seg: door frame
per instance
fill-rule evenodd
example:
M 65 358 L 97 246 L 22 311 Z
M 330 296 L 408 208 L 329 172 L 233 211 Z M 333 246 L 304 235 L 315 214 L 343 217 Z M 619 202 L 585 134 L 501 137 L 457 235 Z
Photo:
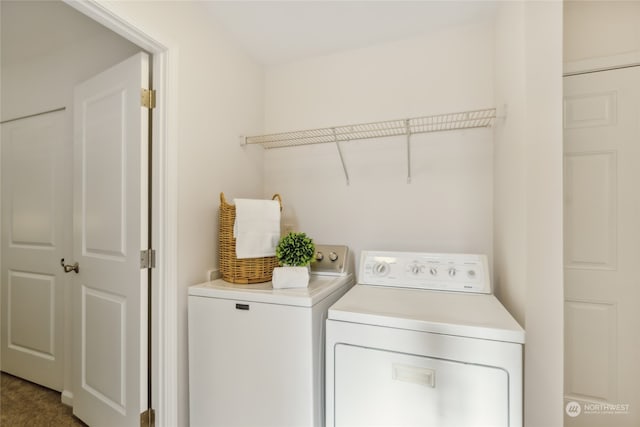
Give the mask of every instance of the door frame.
M 152 54 L 153 88 L 157 90 L 156 107 L 153 111 L 152 136 L 152 205 L 150 209 L 153 217 L 151 232 L 153 244 L 156 254 L 156 265 L 152 277 L 152 386 L 153 406 L 156 412 L 156 426 L 172 426 L 178 424 L 178 401 L 177 302 L 177 113 L 177 77 L 177 47 L 163 42 L 141 30 L 135 23 L 126 20 L 112 11 L 99 0 L 76 1 L 72 0 L 61 0 L 68 5 Z

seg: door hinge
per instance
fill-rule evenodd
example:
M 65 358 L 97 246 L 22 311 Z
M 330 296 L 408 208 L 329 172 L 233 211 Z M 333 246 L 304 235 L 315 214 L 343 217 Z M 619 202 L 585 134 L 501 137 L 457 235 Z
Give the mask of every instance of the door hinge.
M 143 427 L 154 427 L 155 425 L 155 413 L 154 409 L 150 408 L 140 414 L 140 426 Z
M 140 255 L 140 268 L 143 269 L 155 268 L 155 250 L 151 249 L 146 249 L 148 250 L 141 250 Z
M 152 109 L 156 107 L 156 91 L 151 89 L 144 89 L 143 87 L 141 94 L 141 102 L 142 106 L 147 108 Z

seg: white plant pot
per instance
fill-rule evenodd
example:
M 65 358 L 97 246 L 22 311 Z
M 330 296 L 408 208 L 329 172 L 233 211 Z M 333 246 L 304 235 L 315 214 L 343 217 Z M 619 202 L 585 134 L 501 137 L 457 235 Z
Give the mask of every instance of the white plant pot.
M 293 288 L 304 288 L 308 287 L 309 281 L 309 266 L 299 267 L 293 267 L 285 266 L 283 267 L 276 267 L 273 271 L 272 284 L 274 289 Z

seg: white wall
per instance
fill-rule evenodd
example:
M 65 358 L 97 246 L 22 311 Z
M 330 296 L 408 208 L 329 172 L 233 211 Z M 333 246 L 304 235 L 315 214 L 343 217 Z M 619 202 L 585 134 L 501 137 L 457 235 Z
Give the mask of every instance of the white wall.
M 508 119 L 495 127 L 495 275 L 499 297 L 526 329 L 525 361 L 525 426 L 530 427 L 561 426 L 563 422 L 563 284 L 562 261 L 562 47 L 562 2 L 504 2 L 499 6 L 496 30 L 496 99 L 499 104 L 508 104 Z
M 2 116 L 3 120 L 66 106 L 70 121 L 72 117 L 73 97 L 73 87 L 79 83 L 142 50 L 109 30 L 105 29 L 88 37 L 78 37 L 77 42 L 58 50 L 52 51 L 47 54 L 16 63 L 2 63 Z M 71 8 L 70 19 L 88 19 Z M 20 40 L 3 40 L 3 44 L 8 43 L 20 43 Z M 68 8 L 65 4 L 55 2 L 50 4 Z M 45 33 L 41 37 L 48 37 Z M 96 50 L 95 46 L 102 46 Z
M 178 380 L 178 426 L 188 426 L 187 286 L 204 281 L 206 269 L 217 267 L 217 220 L 220 192 L 224 191 L 229 199 L 236 197 L 261 197 L 262 155 L 259 151 L 249 152 L 240 147 L 238 136 L 259 133 L 263 126 L 263 70 L 229 40 L 219 29 L 212 25 L 203 2 L 100 1 L 101 5 L 157 40 L 171 47 L 173 54 L 178 56 L 177 74 L 178 101 L 172 106 L 178 117 L 178 278 Z
M 497 121 L 494 130 L 494 284 L 496 294 L 517 320 L 524 326 L 526 308 L 526 276 L 527 254 L 525 245 L 527 232 L 526 225 L 526 164 L 525 145 L 526 139 L 525 126 L 526 120 L 525 51 L 523 47 L 525 43 L 524 2 L 502 3 L 497 12 L 495 38 L 496 44 L 495 81 L 496 104 L 506 109 L 506 119 Z
M 3 19 L 15 20 L 32 17 L 22 22 L 12 22 L 13 25 L 22 25 L 29 28 L 29 36 L 44 43 L 50 35 L 39 27 L 31 25 L 36 18 L 33 13 L 47 16 L 58 21 L 61 27 L 69 26 L 84 29 L 73 42 L 36 56 L 25 56 L 15 61 L 3 60 L 1 66 L 1 104 L 2 120 L 14 118 L 62 107 L 66 107 L 64 136 L 66 156 L 71 167 L 72 143 L 73 89 L 75 85 L 122 61 L 141 49 L 60 2 L 46 3 L 3 3 Z M 64 283 L 65 302 L 57 305 L 65 310 L 64 321 L 65 340 L 64 351 L 64 392 L 67 397 L 72 390 L 71 323 L 71 291 L 68 283 Z M 62 235 L 58 240 L 68 251 L 67 257 L 72 257 L 72 244 L 70 235 Z M 2 42 L 3 49 L 13 49 L 22 41 L 3 37 Z M 72 219 L 70 214 L 65 220 L 67 230 L 72 230 Z M 72 189 L 72 182 L 60 184 Z M 70 205 L 67 212 L 71 212 Z
M 640 1 L 619 1 L 603 0 L 599 1 L 573 0 L 564 2 L 564 61 L 573 61 L 624 54 L 640 51 Z
M 361 249 L 419 250 L 426 251 L 464 251 L 492 254 L 492 131 L 487 129 L 414 135 L 411 142 L 412 182 L 407 184 L 407 158 L 405 137 L 349 141 L 342 144 L 344 156 L 350 178 L 350 186 L 346 184 L 335 144 L 326 144 L 265 151 L 265 195 L 280 193 L 283 199 L 285 222 L 313 237 L 319 243 L 347 244 L 357 255 Z M 493 30 L 490 21 L 478 24 L 449 29 L 422 37 L 314 58 L 268 68 L 266 73 L 265 106 L 265 129 L 267 133 L 456 112 L 493 106 Z
M 563 274 L 563 166 L 562 101 L 563 97 L 562 80 L 562 2 L 530 2 L 526 4 L 525 31 L 527 115 L 526 133 L 527 207 L 527 277 L 526 312 L 527 346 L 525 352 L 525 409 L 525 422 L 528 427 L 562 425 L 563 415 L 563 311 L 564 307 Z

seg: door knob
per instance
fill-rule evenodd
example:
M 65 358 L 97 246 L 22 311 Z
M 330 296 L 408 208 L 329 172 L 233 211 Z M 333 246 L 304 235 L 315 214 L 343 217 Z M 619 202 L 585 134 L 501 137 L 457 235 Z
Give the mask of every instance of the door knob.
M 79 263 L 77 262 L 71 265 L 69 264 L 65 264 L 64 262 L 64 258 L 62 258 L 60 262 L 60 263 L 63 268 L 65 272 L 66 273 L 70 273 L 68 272 L 74 271 L 76 274 L 79 273 Z

